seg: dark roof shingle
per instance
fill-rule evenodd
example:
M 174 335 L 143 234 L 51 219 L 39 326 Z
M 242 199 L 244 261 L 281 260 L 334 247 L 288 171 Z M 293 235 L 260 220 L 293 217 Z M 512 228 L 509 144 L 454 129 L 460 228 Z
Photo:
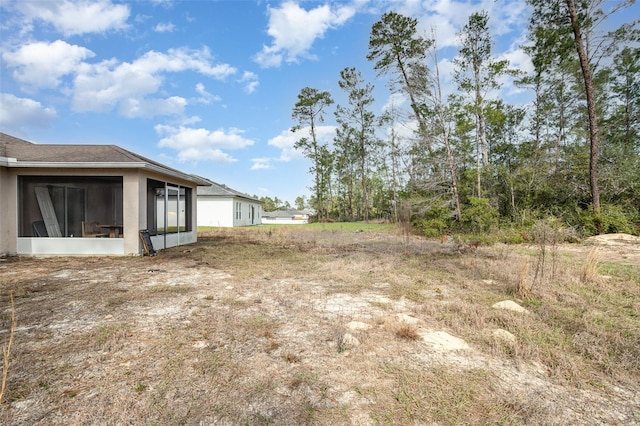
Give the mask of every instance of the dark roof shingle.
M 226 185 L 215 183 L 217 182 L 210 181 L 211 185 L 205 186 L 198 186 L 197 191 L 197 196 L 227 196 L 238 197 L 251 200 L 258 202 L 262 202 L 260 200 L 247 194 L 242 193 L 226 186 Z
M 114 145 L 62 144 L 35 144 L 0 132 L 0 157 L 13 158 L 20 162 L 27 163 L 62 163 L 67 164 L 71 163 L 92 164 L 119 164 L 128 163 L 144 165 L 152 165 L 168 174 L 180 176 L 198 184 L 204 183 L 202 178 L 193 175 L 189 175 Z

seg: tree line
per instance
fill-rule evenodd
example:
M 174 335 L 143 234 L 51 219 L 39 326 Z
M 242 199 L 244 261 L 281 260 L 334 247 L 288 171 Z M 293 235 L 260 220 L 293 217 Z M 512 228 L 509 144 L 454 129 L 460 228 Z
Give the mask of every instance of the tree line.
M 374 113 L 374 86 L 354 67 L 345 67 L 340 73 L 339 87 L 344 91 L 346 102 L 333 108 L 334 101 L 329 92 L 306 87 L 301 90 L 292 111 L 293 131 L 301 136 L 294 145 L 311 162 L 312 194 L 308 202 L 316 212 L 318 220 L 361 220 L 384 219 L 410 222 L 429 236 L 455 231 L 484 232 L 501 227 L 527 228 L 536 221 L 552 217 L 586 235 L 607 232 L 640 233 L 640 32 L 638 20 L 605 32 L 610 16 L 632 5 L 635 1 L 578 0 L 530 0 L 529 41 L 522 47 L 532 60 L 533 71 L 525 74 L 494 55 L 487 12 L 472 13 L 459 35 L 461 41 L 452 76 L 458 90 L 444 98 L 439 67 L 437 39 L 417 33 L 417 20 L 392 11 L 384 14 L 371 28 L 367 58 L 380 76 L 388 77 L 391 94 L 403 96 L 410 107 L 402 109 L 391 102 L 383 114 Z M 506 80 L 532 94 L 533 102 L 527 107 L 510 104 L 496 96 Z M 318 129 L 331 112 L 337 125 L 332 145 L 319 137 Z

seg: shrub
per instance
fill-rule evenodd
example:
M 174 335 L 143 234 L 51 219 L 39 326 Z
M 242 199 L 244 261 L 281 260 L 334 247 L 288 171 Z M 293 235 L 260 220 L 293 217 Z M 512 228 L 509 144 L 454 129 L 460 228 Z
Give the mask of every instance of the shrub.
M 490 246 L 494 244 L 499 241 L 497 234 L 491 233 L 467 233 L 457 237 L 467 242 L 467 243 L 475 241 L 479 242 L 482 246 Z
M 489 204 L 489 200 L 487 199 L 475 197 L 469 197 L 469 205 L 462 211 L 462 223 L 465 228 L 473 232 L 487 232 L 498 225 L 499 214 L 497 210 Z
M 511 227 L 509 228 L 503 228 L 498 231 L 495 236 L 496 240 L 502 243 L 509 244 L 520 244 L 525 243 L 530 241 L 529 232 L 521 229 Z
M 415 225 L 416 228 L 427 237 L 437 237 L 443 235 L 446 231 L 448 227 L 445 221 L 441 219 L 423 219 L 418 221 Z
M 437 237 L 443 235 L 449 227 L 449 222 L 452 217 L 452 213 L 450 209 L 446 204 L 433 203 L 426 206 L 418 207 L 419 212 L 415 212 L 412 218 L 412 227 L 427 237 Z
M 578 217 L 579 225 L 584 235 L 595 235 L 601 233 L 634 233 L 633 220 L 631 214 L 627 214 L 622 207 L 614 205 L 602 205 L 600 213 L 596 214 L 592 209 L 586 209 L 579 212 Z

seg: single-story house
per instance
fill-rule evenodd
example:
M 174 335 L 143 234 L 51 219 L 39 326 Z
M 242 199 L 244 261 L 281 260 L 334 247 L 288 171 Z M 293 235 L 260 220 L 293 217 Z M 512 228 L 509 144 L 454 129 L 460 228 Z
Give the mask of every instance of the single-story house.
M 268 212 L 263 213 L 262 218 L 262 224 L 304 224 L 308 223 L 309 218 L 309 214 L 307 212 L 294 210 L 278 210 L 274 211 Z
M 197 193 L 198 226 L 223 227 L 232 227 L 258 225 L 261 223 L 262 209 L 262 201 L 256 198 L 230 188 L 224 185 L 209 181 L 209 184 L 204 186 L 198 186 Z
M 114 145 L 35 144 L 0 132 L 0 254 L 35 255 L 139 255 L 145 252 L 140 237 L 140 230 L 148 230 L 154 250 L 197 242 L 196 185 L 207 183 L 203 179 L 168 167 Z

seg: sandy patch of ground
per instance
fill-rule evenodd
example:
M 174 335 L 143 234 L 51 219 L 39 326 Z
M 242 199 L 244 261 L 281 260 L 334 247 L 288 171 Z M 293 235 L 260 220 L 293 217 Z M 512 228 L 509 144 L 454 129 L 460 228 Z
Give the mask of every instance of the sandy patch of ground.
M 601 254 L 603 260 L 609 260 L 617 262 L 637 265 L 640 264 L 640 237 L 622 233 L 609 234 L 594 236 L 586 239 L 584 243 L 588 246 L 597 247 Z
M 640 387 L 613 384 L 569 386 L 554 378 L 545 360 L 517 357 L 522 336 L 496 341 L 495 346 L 508 345 L 510 357 L 457 334 L 446 316 L 477 288 L 496 286 L 496 277 L 460 278 L 461 285 L 437 278 L 442 272 L 415 277 L 402 276 L 402 282 L 423 285 L 420 295 L 399 296 L 392 278 L 374 276 L 387 265 L 382 255 L 408 248 L 401 238 L 389 236 L 398 249 L 380 249 L 381 237 L 347 235 L 341 250 L 323 241 L 313 241 L 312 247 L 337 258 L 348 256 L 355 264 L 364 256 L 372 267 L 370 288 L 353 290 L 351 282 L 335 280 L 335 272 L 300 273 L 300 278 L 265 271 L 258 266 L 253 274 L 220 265 L 204 241 L 188 251 L 166 251 L 153 258 L 86 258 L 8 259 L 0 263 L 3 291 L 13 290 L 18 321 L 9 378 L 8 402 L 0 410 L 2 424 L 235 424 L 309 424 L 313 423 L 368 424 L 399 422 L 420 423 L 420 384 L 413 384 L 403 372 L 449 371 L 472 376 L 481 370 L 498 398 L 512 421 L 548 424 L 630 424 L 640 422 Z M 604 258 L 634 262 L 640 251 L 637 240 L 624 238 L 596 239 Z M 442 253 L 447 247 L 429 245 L 401 258 L 422 265 L 433 261 L 430 253 Z M 520 312 L 490 314 L 491 302 L 481 302 L 480 317 L 493 315 L 506 326 L 523 320 Z M 474 418 L 498 422 L 494 417 L 465 417 L 453 408 L 450 417 L 433 417 L 428 423 L 465 423 Z M 475 253 L 454 260 L 471 269 L 498 256 L 488 252 L 486 259 Z M 3 293 L 1 339 L 8 337 L 8 298 Z M 495 327 L 485 327 L 467 335 L 486 335 L 487 342 L 495 338 Z M 585 255 L 590 247 L 564 246 L 560 249 Z M 395 408 L 404 404 L 387 419 L 378 406 Z M 265 252 L 274 254 L 283 244 L 276 244 Z M 473 386 L 486 391 L 481 380 Z M 401 402 L 404 395 L 418 400 Z

